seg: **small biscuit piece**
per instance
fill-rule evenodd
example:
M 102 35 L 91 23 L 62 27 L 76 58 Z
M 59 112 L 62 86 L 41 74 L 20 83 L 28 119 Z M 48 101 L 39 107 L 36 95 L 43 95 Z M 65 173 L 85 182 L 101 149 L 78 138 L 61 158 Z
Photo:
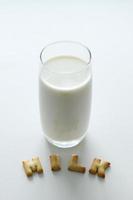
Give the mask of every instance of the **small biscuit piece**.
M 111 164 L 109 162 L 105 161 L 101 162 L 103 163 L 98 167 L 98 176 L 102 178 L 105 178 L 105 170 L 110 167 Z
M 36 157 L 32 158 L 33 167 L 34 165 L 36 168 L 36 172 L 39 173 L 43 173 L 43 168 L 40 161 L 39 157 Z M 32 169 L 33 171 L 33 168 Z
M 61 170 L 60 158 L 59 155 L 53 154 L 49 156 L 50 160 L 51 168 L 52 171 L 57 171 Z
M 25 172 L 28 177 L 32 176 L 33 174 L 32 167 L 31 169 L 30 161 L 26 160 L 24 161 L 22 161 Z
M 80 165 L 79 163 L 78 165 L 78 155 L 74 154 L 72 154 L 72 157 L 69 163 L 68 170 L 77 172 L 81 173 L 85 173 L 86 168 L 85 167 Z
M 23 161 L 22 161 L 25 172 L 28 177 L 32 176 L 34 172 L 41 173 L 43 173 L 43 169 L 41 163 L 39 159 L 39 157 L 35 157 L 37 158 L 32 158 L 32 161 L 27 160 Z
M 100 167 L 101 160 L 96 158 L 95 158 L 92 163 L 91 168 L 90 166 L 89 173 L 96 175 L 95 174 L 97 173 L 98 169 L 99 165 Z

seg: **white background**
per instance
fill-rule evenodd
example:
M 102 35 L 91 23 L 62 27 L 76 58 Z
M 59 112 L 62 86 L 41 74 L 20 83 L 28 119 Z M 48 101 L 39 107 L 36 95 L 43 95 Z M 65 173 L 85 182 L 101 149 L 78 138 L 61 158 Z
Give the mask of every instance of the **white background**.
M 124 200 L 133 200 L 133 38 L 133 1 L 127 1 L 50 1 L 24 1 L 0 1 L 0 200 L 51 200 L 55 199 L 62 200 L 84 200 L 88 199 L 93 200 L 115 200 L 119 199 Z M 74 40 L 82 42 L 91 49 L 93 58 L 92 62 L 93 68 L 93 94 L 92 109 L 89 133 L 87 138 L 78 146 L 70 149 L 59 149 L 47 143 L 44 138 L 42 133 L 39 116 L 38 93 L 38 82 L 39 54 L 42 48 L 48 43 L 58 40 Z M 88 170 L 93 158 L 98 157 L 109 160 L 113 166 L 107 171 L 105 180 L 92 176 L 87 173 L 83 175 L 67 171 L 67 164 L 72 153 L 79 154 L 81 163 L 86 166 Z M 43 176 L 36 175 L 30 179 L 26 177 L 23 170 L 21 161 L 24 159 L 31 159 L 34 156 L 39 156 L 46 171 Z M 57 173 L 50 172 L 49 153 L 57 153 L 61 156 L 62 170 Z

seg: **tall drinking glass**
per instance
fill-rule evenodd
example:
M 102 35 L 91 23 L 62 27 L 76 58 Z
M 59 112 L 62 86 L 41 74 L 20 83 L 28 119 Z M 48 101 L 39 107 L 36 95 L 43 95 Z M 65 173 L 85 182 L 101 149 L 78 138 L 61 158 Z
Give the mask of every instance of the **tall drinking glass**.
M 75 146 L 84 138 L 88 131 L 89 122 L 91 105 L 92 82 L 91 59 L 91 53 L 89 49 L 85 46 L 77 42 L 65 41 L 61 41 L 50 44 L 44 47 L 40 55 L 41 67 L 39 75 L 39 92 L 40 110 L 41 122 L 44 134 L 47 140 L 51 143 L 59 147 L 65 148 Z

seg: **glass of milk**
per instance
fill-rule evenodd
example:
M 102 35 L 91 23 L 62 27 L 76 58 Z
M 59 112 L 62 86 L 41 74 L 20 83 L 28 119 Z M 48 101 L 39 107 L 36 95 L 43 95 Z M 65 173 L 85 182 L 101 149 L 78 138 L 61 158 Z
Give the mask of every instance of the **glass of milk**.
M 92 82 L 91 59 L 91 53 L 89 49 L 85 46 L 77 42 L 65 41 L 60 41 L 48 45 L 44 47 L 40 55 L 41 66 L 39 76 L 39 94 L 40 108 L 41 122 L 44 134 L 47 140 L 51 143 L 59 147 L 65 148 L 74 146 L 78 144 L 84 138 L 88 131 L 89 122 L 91 105 Z

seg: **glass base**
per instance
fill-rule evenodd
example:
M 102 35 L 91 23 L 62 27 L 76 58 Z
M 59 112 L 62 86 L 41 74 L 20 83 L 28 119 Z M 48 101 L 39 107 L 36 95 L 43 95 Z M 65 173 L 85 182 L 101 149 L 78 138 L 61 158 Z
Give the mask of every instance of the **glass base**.
M 77 139 L 69 141 L 57 141 L 50 138 L 46 135 L 44 135 L 48 142 L 54 145 L 55 146 L 62 148 L 68 148 L 73 147 L 77 145 L 83 140 L 86 135 L 86 132 L 83 136 Z

